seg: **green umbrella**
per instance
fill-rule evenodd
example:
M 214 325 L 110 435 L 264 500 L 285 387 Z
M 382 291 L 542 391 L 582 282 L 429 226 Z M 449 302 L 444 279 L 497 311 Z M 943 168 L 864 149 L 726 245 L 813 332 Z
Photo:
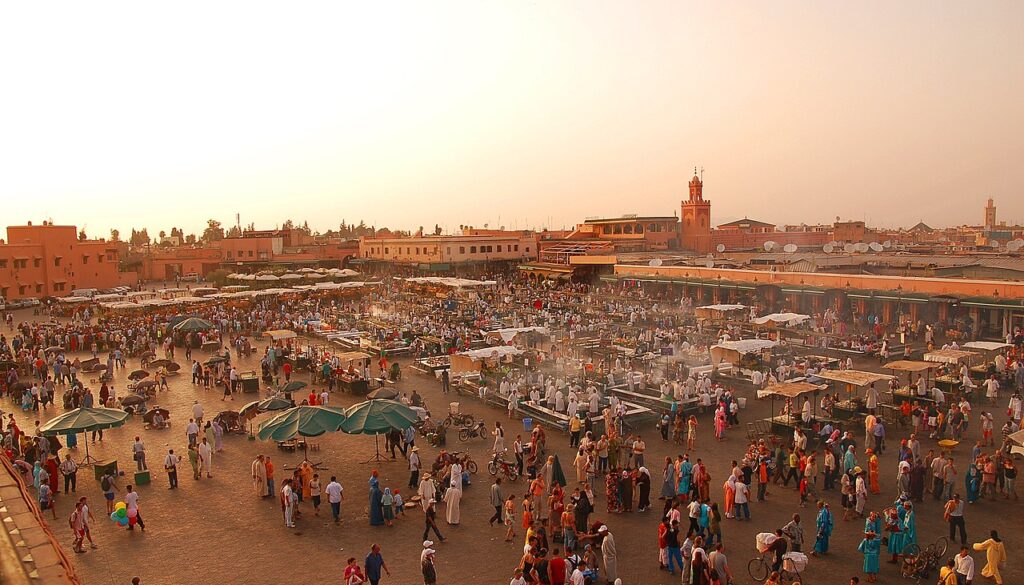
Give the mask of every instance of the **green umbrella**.
M 309 385 L 305 382 L 296 380 L 292 380 L 282 385 L 278 388 L 278 392 L 282 393 L 295 392 L 301 390 Z
M 380 461 L 378 434 L 386 433 L 394 429 L 403 430 L 409 427 L 419 419 L 417 413 L 404 404 L 390 400 L 378 399 L 372 399 L 354 405 L 346 410 L 346 420 L 342 423 L 341 430 L 346 433 L 353 434 L 373 434 L 375 439 L 375 456 L 371 460 Z
M 190 317 L 173 326 L 173 331 L 180 332 L 191 332 L 206 331 L 215 328 L 215 325 L 207 320 L 196 317 Z
M 394 400 L 399 397 L 399 392 L 393 388 L 387 387 L 382 387 L 373 391 L 365 396 L 369 399 L 379 399 Z
M 293 403 L 281 397 L 274 396 L 262 400 L 258 400 L 250 402 L 245 405 L 240 409 L 239 413 L 243 418 L 247 418 L 251 415 L 254 416 L 257 414 L 270 411 L 278 411 L 288 409 L 293 407 Z
M 326 406 L 316 406 L 302 405 L 286 410 L 259 425 L 258 437 L 262 440 L 286 441 L 297 436 L 312 437 L 339 430 L 346 417 L 344 409 Z
M 40 427 L 40 433 L 45 436 L 77 434 L 123 426 L 129 416 L 128 412 L 122 410 L 109 408 L 87 408 L 83 407 L 65 413 L 56 417 Z M 95 460 L 88 454 L 88 440 L 83 440 L 86 447 L 86 457 L 79 465 L 89 465 Z

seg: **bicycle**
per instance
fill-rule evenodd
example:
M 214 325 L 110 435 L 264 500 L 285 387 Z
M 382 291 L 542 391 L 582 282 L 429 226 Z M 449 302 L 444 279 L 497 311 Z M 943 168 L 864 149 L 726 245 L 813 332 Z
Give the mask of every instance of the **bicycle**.
M 773 570 L 772 565 L 774 560 L 771 554 L 766 552 L 755 558 L 749 561 L 747 567 L 749 576 L 754 580 L 762 583 L 766 581 Z M 792 582 L 804 583 L 799 572 L 793 567 L 787 570 L 787 565 L 793 565 L 784 561 L 782 569 L 779 571 L 781 579 L 780 583 L 794 583 Z
M 488 434 L 487 430 L 483 421 L 479 421 L 473 427 L 465 427 L 460 429 L 458 437 L 460 441 L 465 442 L 473 438 L 486 439 Z
M 901 576 L 910 579 L 914 579 L 918 582 L 929 578 L 932 571 L 939 567 L 948 547 L 948 538 L 940 537 L 933 543 L 928 545 L 923 549 L 916 543 L 907 544 L 903 549 L 901 555 Z

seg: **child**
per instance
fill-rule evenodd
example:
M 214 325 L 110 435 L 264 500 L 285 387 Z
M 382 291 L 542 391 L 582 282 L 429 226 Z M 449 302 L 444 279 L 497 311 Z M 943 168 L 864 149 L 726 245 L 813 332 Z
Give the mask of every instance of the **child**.
M 344 585 L 360 585 L 366 582 L 366 577 L 363 575 L 361 567 L 356 563 L 356 559 L 352 557 L 347 560 L 347 565 L 344 572 Z
M 984 410 L 981 415 L 981 419 L 983 435 L 983 445 L 994 445 L 993 432 L 994 423 L 992 414 Z
M 527 585 L 527 581 L 523 578 L 523 570 L 520 568 L 516 568 L 512 579 L 508 585 Z
M 404 502 L 401 495 L 399 490 L 397 488 L 394 492 L 394 503 L 395 507 L 396 515 L 400 515 L 404 517 Z
M 319 516 L 319 510 L 321 502 L 321 487 L 318 473 L 314 474 L 312 479 L 310 480 L 309 485 L 311 498 L 314 509 L 315 516 Z

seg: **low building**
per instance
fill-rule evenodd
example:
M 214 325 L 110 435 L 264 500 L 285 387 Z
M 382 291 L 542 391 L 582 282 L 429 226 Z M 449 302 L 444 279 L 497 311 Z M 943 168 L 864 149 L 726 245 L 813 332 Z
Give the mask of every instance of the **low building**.
M 485 233 L 464 235 L 436 236 L 432 235 L 405 237 L 362 237 L 359 241 L 359 258 L 355 263 L 369 266 L 380 265 L 398 265 L 422 271 L 435 272 L 448 272 L 464 266 L 494 263 L 518 263 L 536 259 L 538 252 L 538 238 L 536 233 L 531 231 L 502 231 L 492 230 Z
M 100 239 L 80 239 L 76 226 L 58 226 L 46 221 L 39 225 L 8 226 L 6 240 L 0 242 L 0 296 L 7 300 L 53 296 L 69 296 L 73 290 L 85 288 L 105 289 L 126 284 L 136 284 L 136 274 L 119 272 L 119 257 L 117 244 Z

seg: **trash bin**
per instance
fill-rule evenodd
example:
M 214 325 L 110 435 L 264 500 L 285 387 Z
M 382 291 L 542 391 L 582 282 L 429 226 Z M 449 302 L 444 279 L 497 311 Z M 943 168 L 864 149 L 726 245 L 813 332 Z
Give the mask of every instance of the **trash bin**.
M 524 431 L 529 432 L 533 431 L 532 430 L 532 418 L 528 417 L 527 417 L 523 419 L 523 423 Z
M 737 398 L 738 406 L 741 410 L 746 408 L 747 398 L 745 397 L 739 397 Z
M 450 406 L 449 412 L 452 414 L 459 414 L 460 404 L 459 402 L 451 402 L 449 406 Z

